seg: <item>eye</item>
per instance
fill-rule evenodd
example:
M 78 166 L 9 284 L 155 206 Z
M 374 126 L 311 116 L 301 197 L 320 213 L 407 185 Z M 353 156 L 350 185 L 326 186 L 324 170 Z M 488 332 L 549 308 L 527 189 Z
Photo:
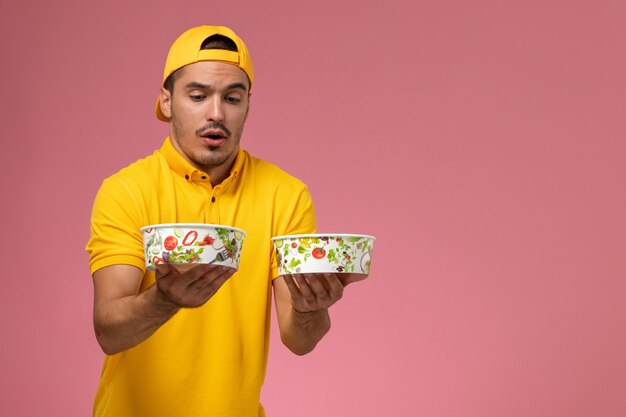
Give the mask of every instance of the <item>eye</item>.
M 190 94 L 189 96 L 192 101 L 194 101 L 198 102 L 203 100 L 206 96 L 201 94 Z
M 237 104 L 242 100 L 238 97 L 234 96 L 228 96 L 224 99 L 229 103 L 233 104 Z

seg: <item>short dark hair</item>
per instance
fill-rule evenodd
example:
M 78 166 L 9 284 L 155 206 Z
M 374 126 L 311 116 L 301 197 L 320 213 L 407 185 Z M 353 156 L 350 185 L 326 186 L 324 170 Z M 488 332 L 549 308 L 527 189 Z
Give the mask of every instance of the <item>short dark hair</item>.
M 217 49 L 238 52 L 237 46 L 233 40 L 227 37 L 222 35 L 217 34 L 209 37 L 204 40 L 200 48 L 202 50 Z
M 227 37 L 222 35 L 217 34 L 209 37 L 205 39 L 201 45 L 200 50 L 206 50 L 215 49 L 232 51 L 234 52 L 238 52 L 237 46 L 233 40 Z M 163 85 L 172 95 L 174 87 L 174 82 L 177 76 L 176 75 L 179 70 L 177 70 L 168 76 Z

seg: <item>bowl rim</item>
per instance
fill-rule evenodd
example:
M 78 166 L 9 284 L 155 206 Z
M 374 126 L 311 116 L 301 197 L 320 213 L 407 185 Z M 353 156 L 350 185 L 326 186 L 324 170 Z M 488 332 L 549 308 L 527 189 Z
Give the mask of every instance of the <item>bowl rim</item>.
M 216 228 L 227 229 L 241 232 L 246 237 L 246 232 L 242 229 L 236 227 L 230 226 L 213 224 L 203 223 L 165 223 L 163 224 L 155 224 L 144 226 L 139 231 L 143 233 L 146 229 L 157 228 L 162 228 L 160 229 L 169 228 L 183 227 L 188 228 Z
M 304 238 L 319 237 L 359 237 L 371 239 L 376 241 L 376 236 L 361 234 L 339 233 L 315 233 L 313 234 L 296 234 L 290 235 L 276 236 L 271 238 L 272 241 L 288 239 Z

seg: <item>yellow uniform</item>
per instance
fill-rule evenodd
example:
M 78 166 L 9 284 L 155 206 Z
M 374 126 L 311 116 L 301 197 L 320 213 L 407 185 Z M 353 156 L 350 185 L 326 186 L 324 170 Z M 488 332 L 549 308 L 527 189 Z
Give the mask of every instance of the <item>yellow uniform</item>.
M 143 343 L 115 355 L 106 356 L 94 407 L 94 416 L 138 417 L 265 416 L 259 398 L 265 374 L 268 353 L 272 279 L 277 275 L 271 236 L 315 232 L 315 214 L 309 191 L 303 183 L 271 164 L 250 156 L 246 151 L 240 150 L 228 178 L 213 188 L 206 173 L 197 170 L 176 151 L 168 138 L 154 154 L 132 164 L 104 181 L 95 199 L 91 227 L 91 237 L 87 247 L 92 272 L 109 265 L 128 264 L 144 270 L 141 291 L 155 283 L 154 273 L 146 270 L 140 227 L 159 223 L 209 223 L 238 227 L 246 232 L 239 269 L 204 306 L 194 309 L 182 309 Z

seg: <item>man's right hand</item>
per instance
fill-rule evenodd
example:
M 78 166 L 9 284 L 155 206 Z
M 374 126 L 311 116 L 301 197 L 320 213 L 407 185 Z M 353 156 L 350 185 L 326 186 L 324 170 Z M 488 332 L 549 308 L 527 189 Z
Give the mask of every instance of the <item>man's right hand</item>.
M 123 351 L 144 341 L 173 316 L 181 308 L 193 308 L 205 304 L 234 273 L 235 269 L 213 265 L 199 265 L 183 273 L 179 272 L 171 265 L 159 265 L 156 274 L 156 284 L 140 292 L 143 275 L 143 271 L 131 265 L 112 265 L 96 271 L 93 276 L 94 288 L 94 327 L 97 339 L 104 352 L 110 355 Z
M 206 303 L 236 271 L 234 268 L 212 265 L 200 264 L 186 271 L 181 273 L 171 264 L 157 264 L 156 279 L 159 295 L 164 303 L 168 303 L 173 307 L 177 308 L 186 307 L 191 308 L 200 306 Z

